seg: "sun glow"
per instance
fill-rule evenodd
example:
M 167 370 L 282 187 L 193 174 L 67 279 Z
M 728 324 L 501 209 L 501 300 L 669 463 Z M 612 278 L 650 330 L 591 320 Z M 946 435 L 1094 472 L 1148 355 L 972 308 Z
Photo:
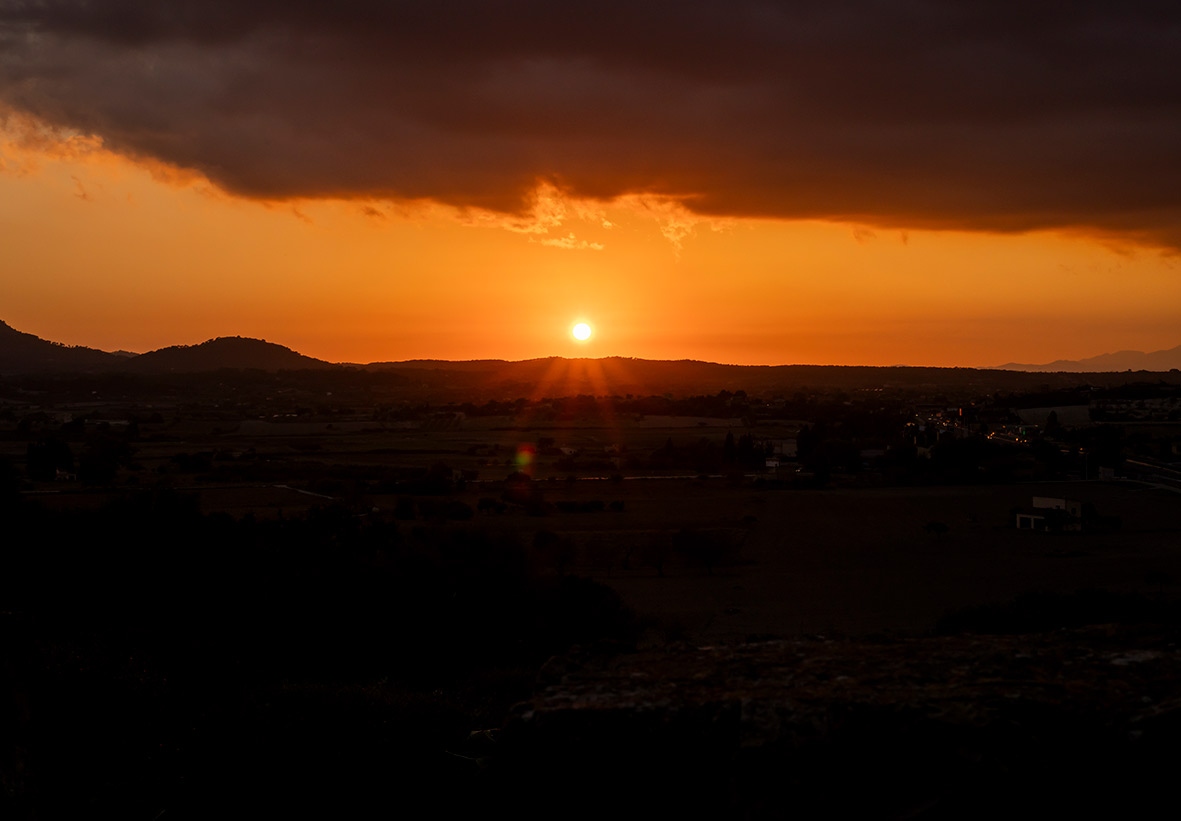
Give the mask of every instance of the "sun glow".
M 571 333 L 574 338 L 579 341 L 585 341 L 589 339 L 592 334 L 592 329 L 586 322 L 580 322 L 571 328 Z

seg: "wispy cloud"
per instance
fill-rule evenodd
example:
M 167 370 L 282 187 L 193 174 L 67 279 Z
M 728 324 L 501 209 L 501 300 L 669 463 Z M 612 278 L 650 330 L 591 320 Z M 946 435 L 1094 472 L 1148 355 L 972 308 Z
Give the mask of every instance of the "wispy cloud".
M 600 243 L 583 240 L 578 240 L 573 232 L 564 237 L 539 239 L 533 238 L 530 241 L 546 246 L 572 250 L 593 250 L 597 251 L 602 250 L 605 246 Z
M 71 178 L 75 184 L 75 197 L 88 202 L 93 201 L 79 177 L 73 176 Z

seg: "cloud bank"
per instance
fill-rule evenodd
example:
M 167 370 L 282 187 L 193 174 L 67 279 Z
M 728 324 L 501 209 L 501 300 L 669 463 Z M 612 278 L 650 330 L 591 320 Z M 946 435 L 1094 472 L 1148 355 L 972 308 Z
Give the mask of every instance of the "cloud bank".
M 578 198 L 609 200 L 633 194 L 671 198 L 703 216 L 834 219 L 879 226 L 1007 231 L 1076 227 L 1181 248 L 1181 7 L 1174 2 L 1066 3 L 924 1 L 777 2 L 677 0 L 573 2 L 361 2 L 156 0 L 0 0 L 0 105 L 53 126 L 99 137 L 113 151 L 200 172 L 231 193 L 256 198 L 420 199 L 509 213 L 531 213 L 539 180 Z

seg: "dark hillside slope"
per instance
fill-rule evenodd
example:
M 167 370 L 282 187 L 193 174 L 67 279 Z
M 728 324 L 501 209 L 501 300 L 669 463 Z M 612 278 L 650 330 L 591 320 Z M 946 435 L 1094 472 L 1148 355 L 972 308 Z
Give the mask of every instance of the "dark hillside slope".
M 0 320 L 0 374 L 68 372 L 87 372 L 105 370 L 124 360 L 120 357 L 103 351 L 85 347 L 73 347 L 45 340 L 32 334 L 20 332 Z
M 193 346 L 173 346 L 145 353 L 130 360 L 119 360 L 119 369 L 142 373 L 190 372 L 213 371 L 223 369 L 254 369 L 270 371 L 335 368 L 333 364 L 300 354 L 284 346 L 257 339 L 241 337 L 220 337 Z

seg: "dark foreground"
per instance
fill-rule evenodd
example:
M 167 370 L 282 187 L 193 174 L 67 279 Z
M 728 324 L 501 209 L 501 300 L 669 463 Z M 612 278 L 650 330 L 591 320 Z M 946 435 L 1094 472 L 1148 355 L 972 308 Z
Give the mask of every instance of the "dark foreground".
M 1181 651 L 1176 630 L 1106 626 L 1015 636 L 961 636 L 879 641 L 813 640 L 679 648 L 607 659 L 588 654 L 553 662 L 542 674 L 552 678 L 531 701 L 518 707 L 495 745 L 480 735 L 489 784 L 508 790 L 519 807 L 574 809 L 587 817 L 620 814 L 647 818 L 672 811 L 688 817 L 757 818 L 947 818 L 1148 816 L 1158 801 L 1171 801 L 1181 725 Z
M 495 513 L 461 523 L 329 506 L 267 519 L 201 511 L 197 497 L 162 488 L 119 496 L 99 509 L 69 509 L 10 494 L 0 510 L 7 529 L 0 556 L 0 818 L 387 817 L 505 812 L 514 817 L 784 817 L 981 818 L 1007 814 L 1142 814 L 1169 795 L 1181 748 L 1181 620 L 1175 600 L 1175 494 L 1138 486 L 1077 486 L 1128 522 L 1118 533 L 1018 534 L 1005 523 L 1011 500 L 1000 489 L 808 492 L 667 483 L 635 486 L 623 511 L 582 512 L 581 494 L 602 492 L 584 483 L 564 483 L 547 517 Z M 740 534 L 714 563 L 679 533 Z M 672 514 L 695 521 L 694 530 L 660 528 Z M 937 508 L 947 524 L 942 534 L 923 530 Z M 628 567 L 598 561 L 607 554 L 632 557 Z

